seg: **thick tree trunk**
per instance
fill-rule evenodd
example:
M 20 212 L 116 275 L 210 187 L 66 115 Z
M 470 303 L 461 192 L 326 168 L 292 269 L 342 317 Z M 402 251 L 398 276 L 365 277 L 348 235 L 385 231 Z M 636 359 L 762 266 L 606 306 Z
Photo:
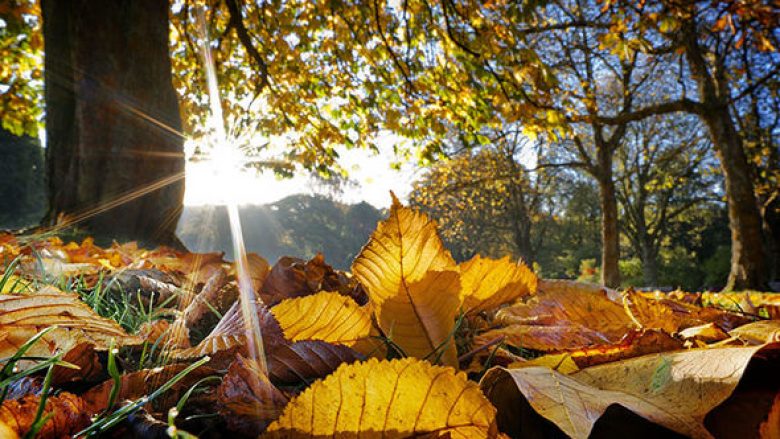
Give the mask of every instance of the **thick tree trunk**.
M 762 223 L 756 200 L 753 183 L 750 174 L 751 170 L 740 139 L 726 106 L 712 108 L 704 117 L 709 129 L 720 160 L 721 168 L 724 174 L 732 242 L 732 250 L 731 267 L 726 287 L 727 290 L 757 289 L 767 289 L 768 275 L 762 236 Z
M 685 53 L 698 88 L 702 110 L 700 115 L 707 125 L 720 162 L 721 169 L 724 175 L 731 233 L 732 251 L 731 266 L 725 290 L 758 289 L 767 289 L 768 277 L 762 233 L 762 225 L 749 164 L 742 142 L 728 109 L 729 90 L 726 84 L 726 76 L 725 67 L 716 59 L 714 65 L 709 65 L 706 57 L 698 42 L 696 23 L 688 22 L 683 27 Z
M 180 118 L 177 99 L 171 83 L 171 67 L 168 49 L 168 2 L 164 0 L 78 0 L 70 1 L 42 0 L 45 45 L 46 123 L 50 207 L 47 222 L 76 221 L 91 232 L 102 237 L 166 243 L 176 242 L 174 232 L 182 207 L 184 160 Z
M 618 210 L 616 192 L 612 169 L 612 153 L 603 148 L 597 150 L 599 170 L 597 177 L 598 181 L 602 222 L 601 227 L 602 248 L 601 255 L 601 281 L 603 285 L 610 287 L 617 287 L 620 283 L 619 264 L 619 242 L 618 219 Z

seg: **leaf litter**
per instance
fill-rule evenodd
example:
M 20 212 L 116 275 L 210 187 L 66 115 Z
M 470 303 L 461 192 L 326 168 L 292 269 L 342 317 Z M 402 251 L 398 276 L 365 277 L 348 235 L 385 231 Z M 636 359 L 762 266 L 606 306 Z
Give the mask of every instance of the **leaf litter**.
M 523 262 L 477 256 L 458 265 L 442 243 L 434 221 L 394 199 L 387 220 L 381 221 L 347 273 L 332 269 L 320 253 L 310 260 L 287 256 L 272 265 L 258 255 L 248 254 L 250 277 L 268 365 L 267 375 L 251 354 L 237 294 L 236 268 L 219 253 L 193 254 L 166 248 L 144 249 L 131 242 L 100 248 L 90 237 L 78 244 L 50 237 L 32 241 L 7 234 L 0 238 L 5 274 L 0 296 L 0 432 L 3 437 L 22 437 L 36 429 L 38 437 L 60 438 L 98 433 L 107 437 L 182 433 L 210 437 L 354 437 L 610 437 L 676 435 L 698 438 L 746 436 L 778 437 L 780 320 L 773 320 L 777 297 L 760 293 L 729 297 L 710 293 L 620 291 L 569 281 L 539 279 Z M 735 300 L 747 305 L 736 310 Z

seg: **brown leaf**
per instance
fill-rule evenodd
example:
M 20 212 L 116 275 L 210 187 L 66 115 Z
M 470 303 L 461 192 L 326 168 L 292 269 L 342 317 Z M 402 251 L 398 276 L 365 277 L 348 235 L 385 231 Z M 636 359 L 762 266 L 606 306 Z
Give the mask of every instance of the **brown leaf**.
M 226 419 L 229 429 L 251 437 L 257 437 L 268 425 L 280 416 L 288 400 L 268 379 L 261 371 L 256 361 L 238 355 L 231 365 L 217 390 L 217 398 L 220 414 Z
M 267 351 L 269 374 L 271 381 L 281 384 L 295 384 L 301 381 L 305 382 L 324 377 L 331 373 L 343 363 L 351 363 L 364 359 L 361 355 L 346 346 L 337 345 L 317 340 L 306 340 L 287 345 L 277 345 Z
M 587 438 L 598 420 L 602 427 L 612 422 L 627 422 L 631 417 L 621 416 L 617 420 L 604 414 L 614 405 L 619 405 L 645 419 L 682 434 L 697 438 L 713 437 L 702 424 L 706 415 L 731 395 L 754 357 L 772 356 L 772 367 L 777 367 L 780 344 L 761 347 L 734 347 L 703 349 L 654 354 L 588 368 L 569 376 L 563 375 L 546 368 L 538 367 L 509 370 L 495 367 L 481 381 L 481 388 L 498 409 L 499 428 L 510 435 L 517 435 L 524 427 L 517 423 L 524 418 L 533 417 L 535 413 L 550 421 L 566 434 L 574 438 Z
M 150 369 L 145 369 L 140 371 L 122 375 L 116 402 L 120 403 L 126 400 L 134 400 L 146 396 L 164 384 L 189 365 L 181 363 Z M 176 383 L 171 389 L 152 402 L 155 407 L 168 408 L 176 404 L 181 395 L 185 392 L 200 379 L 216 374 L 215 370 L 209 367 L 202 366 L 193 370 Z M 84 402 L 90 413 L 98 413 L 107 409 L 111 392 L 115 381 L 109 379 L 85 392 L 82 396 Z
M 283 257 L 274 265 L 266 279 L 260 292 L 260 296 L 266 305 L 272 306 L 285 299 L 309 295 L 322 291 L 337 291 L 345 294 L 344 288 L 349 288 L 345 283 L 347 279 L 338 274 L 330 265 L 326 264 L 323 255 L 318 253 L 315 257 L 308 261 L 292 257 Z
M 759 433 L 760 439 L 780 439 L 780 393 L 778 393 L 774 400 L 772 408 L 768 415 L 766 420 L 760 425 Z
M 89 425 L 91 413 L 83 400 L 72 394 L 64 392 L 56 396 L 49 396 L 46 400 L 43 416 L 52 415 L 35 437 L 56 439 L 69 437 Z M 28 432 L 34 421 L 40 402 L 40 396 L 27 396 L 18 400 L 6 400 L 0 407 L 0 437 L 9 439 L 21 437 Z
M 262 286 L 270 272 L 270 265 L 264 258 L 254 253 L 249 253 L 246 255 L 247 259 L 247 268 L 252 284 L 253 291 L 258 292 L 261 290 Z M 235 263 L 231 273 L 236 278 L 235 267 Z
M 221 351 L 226 351 L 233 348 L 245 346 L 247 338 L 246 327 L 238 300 L 230 308 L 211 332 L 196 347 L 175 351 L 174 358 L 192 358 L 215 354 Z M 254 305 L 258 316 L 264 346 L 267 352 L 273 345 L 289 343 L 285 340 L 283 331 L 271 313 L 265 306 L 257 301 Z
M 83 342 L 78 344 L 66 353 L 61 359 L 64 361 L 80 367 L 76 369 L 58 366 L 54 368 L 52 376 L 52 383 L 56 385 L 60 385 L 71 382 L 80 381 L 94 382 L 102 378 L 103 372 L 103 368 L 92 344 Z
M 179 322 L 172 323 L 167 320 L 159 319 L 150 322 L 146 322 L 141 325 L 138 331 L 138 335 L 152 344 L 156 344 L 160 346 L 165 350 L 176 349 L 185 349 L 190 347 L 189 334 L 188 329 Z

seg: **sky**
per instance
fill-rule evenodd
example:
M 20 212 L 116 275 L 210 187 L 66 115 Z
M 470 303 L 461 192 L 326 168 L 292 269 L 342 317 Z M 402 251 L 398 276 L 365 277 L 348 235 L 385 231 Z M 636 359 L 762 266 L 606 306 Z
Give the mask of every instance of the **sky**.
M 184 204 L 190 206 L 217 204 L 232 202 L 239 204 L 265 204 L 274 202 L 290 195 L 302 193 L 309 194 L 322 193 L 323 189 L 318 189 L 311 179 L 304 175 L 298 175 L 292 178 L 280 179 L 270 171 L 260 173 L 254 170 L 229 172 L 220 172 L 211 161 L 186 162 L 186 186 Z M 397 161 L 393 152 L 393 143 L 399 140 L 393 136 L 387 135 L 378 139 L 379 154 L 357 149 L 339 151 L 340 156 L 339 163 L 349 171 L 349 175 L 355 184 L 345 186 L 342 193 L 335 196 L 337 200 L 351 204 L 365 201 L 378 208 L 387 208 L 391 202 L 390 194 L 391 190 L 404 201 L 411 190 L 412 182 L 421 171 L 412 165 L 404 164 L 399 172 L 391 168 L 391 163 Z

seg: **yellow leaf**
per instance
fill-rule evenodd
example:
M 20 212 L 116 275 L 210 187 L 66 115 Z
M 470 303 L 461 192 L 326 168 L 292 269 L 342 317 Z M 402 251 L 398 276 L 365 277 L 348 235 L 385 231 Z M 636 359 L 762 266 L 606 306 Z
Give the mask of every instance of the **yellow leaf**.
M 9 295 L 0 295 L 0 358 L 10 358 L 23 343 L 43 329 L 56 325 L 56 329 L 48 333 L 27 351 L 26 356 L 48 357 L 57 351 L 66 352 L 80 342 L 86 342 L 94 345 L 99 350 L 108 349 L 112 339 L 120 346 L 141 344 L 142 340 L 138 337 L 128 335 L 116 322 L 98 315 L 74 294 L 61 294 Z M 19 367 L 26 368 L 33 364 L 32 362 L 22 362 Z
M 315 383 L 289 403 L 280 418 L 270 426 L 263 437 L 269 438 L 350 437 L 377 437 L 392 438 L 418 437 L 429 434 L 435 437 L 472 438 L 497 437 L 495 410 L 481 393 L 477 385 L 467 380 L 465 375 L 447 367 L 434 366 L 414 358 L 386 361 L 370 360 L 366 362 L 342 366 L 324 380 Z
M 439 349 L 443 349 L 442 361 L 449 365 L 458 365 L 454 343 L 448 341 L 454 327 L 454 321 L 460 302 L 460 282 L 456 266 L 450 254 L 444 247 L 437 233 L 435 224 L 425 215 L 402 206 L 393 195 L 393 203 L 388 220 L 380 223 L 368 242 L 354 262 L 352 268 L 354 275 L 366 289 L 378 318 L 379 327 L 408 355 L 423 358 Z
M 369 340 L 372 330 L 371 315 L 365 307 L 360 307 L 352 298 L 333 292 L 327 292 L 323 291 L 314 295 L 287 299 L 274 306 L 271 311 L 284 332 L 286 338 L 292 341 L 311 340 L 320 340 L 349 346 L 355 348 L 357 344 L 367 349 L 356 349 L 360 352 L 367 354 L 373 350 L 374 344 Z
M 520 297 L 536 293 L 538 278 L 524 263 L 513 263 L 508 256 L 498 260 L 482 258 L 478 255 L 468 261 L 460 264 L 463 310 L 468 313 L 475 313 L 481 311 L 494 309 L 501 305 L 515 300 Z

